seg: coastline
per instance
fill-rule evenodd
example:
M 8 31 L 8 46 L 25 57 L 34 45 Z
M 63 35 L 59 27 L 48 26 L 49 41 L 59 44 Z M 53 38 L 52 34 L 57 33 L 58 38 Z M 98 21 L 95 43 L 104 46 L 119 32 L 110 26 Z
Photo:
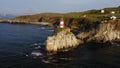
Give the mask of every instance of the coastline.
M 21 22 L 13 21 L 15 22 L 11 21 L 13 22 L 9 21 L 0 21 L 0 23 L 4 23 L 13 24 L 29 24 L 40 25 L 47 26 L 51 26 L 49 27 L 53 26 L 53 25 L 47 22 Z

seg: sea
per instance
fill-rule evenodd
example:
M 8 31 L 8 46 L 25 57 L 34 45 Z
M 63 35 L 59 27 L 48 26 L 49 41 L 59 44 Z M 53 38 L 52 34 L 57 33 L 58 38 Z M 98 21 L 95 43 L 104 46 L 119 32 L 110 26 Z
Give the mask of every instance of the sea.
M 118 43 L 112 44 L 94 43 L 88 43 L 80 45 L 76 48 L 69 51 L 64 52 L 60 52 L 54 55 L 50 55 L 46 52 L 45 47 L 45 43 L 47 39 L 47 37 L 52 35 L 54 31 L 54 28 L 46 26 L 29 24 L 12 24 L 6 23 L 2 22 L 4 23 L 0 23 L 0 68 L 120 68 L 120 44 Z

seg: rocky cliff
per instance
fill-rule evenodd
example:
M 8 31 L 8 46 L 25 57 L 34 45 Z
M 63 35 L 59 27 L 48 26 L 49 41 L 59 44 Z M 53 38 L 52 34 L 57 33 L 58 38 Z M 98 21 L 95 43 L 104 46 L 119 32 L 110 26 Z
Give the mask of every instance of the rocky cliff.
M 81 31 L 77 36 L 77 37 L 85 42 L 92 42 L 90 41 L 103 42 L 104 43 L 105 42 L 117 40 L 120 40 L 120 20 L 116 20 L 118 21 L 112 21 L 107 23 L 103 23 L 105 22 L 99 24 L 96 28 L 94 27 L 91 29 L 87 31 Z
M 97 43 L 102 42 L 102 43 L 111 42 L 116 40 L 120 40 L 120 20 L 116 20 L 116 21 L 111 20 L 111 21 L 104 22 L 91 24 L 90 26 L 90 24 L 86 25 L 83 24 L 85 28 L 81 29 L 83 28 L 79 28 L 79 31 L 76 32 L 79 32 L 76 36 L 71 32 L 69 28 L 66 28 L 61 30 L 57 32 L 54 32 L 56 33 L 52 36 L 48 37 L 47 41 L 46 42 L 46 50 L 49 52 L 54 52 L 63 51 L 70 48 L 74 48 L 81 44 L 81 43 L 94 42 L 99 42 Z
M 56 33 L 52 36 L 48 37 L 47 41 L 46 42 L 46 50 L 50 53 L 55 53 L 55 52 L 68 50 L 68 49 L 77 47 L 80 43 L 80 41 L 78 41 L 78 40 L 75 36 L 70 30 L 69 28 L 62 28 L 64 29 L 58 28 L 62 30 Z

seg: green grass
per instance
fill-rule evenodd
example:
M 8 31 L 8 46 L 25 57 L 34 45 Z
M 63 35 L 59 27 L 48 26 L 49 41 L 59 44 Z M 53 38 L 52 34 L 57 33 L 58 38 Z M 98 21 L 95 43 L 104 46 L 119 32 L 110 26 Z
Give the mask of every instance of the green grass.
M 0 18 L 0 21 L 4 21 L 4 19 Z
M 67 29 L 69 27 L 65 27 L 63 28 L 57 27 L 56 29 L 55 27 L 54 35 L 58 35 L 56 34 L 60 32 L 63 30 Z
M 95 10 L 97 9 L 91 10 L 90 10 L 82 12 L 77 12 L 63 13 L 44 13 L 32 15 L 19 16 L 19 17 L 11 19 L 12 20 L 18 21 L 33 22 L 39 22 L 40 18 L 42 18 L 42 22 L 48 22 L 52 24 L 56 22 L 58 19 L 59 21 L 61 17 L 63 17 L 65 21 L 65 25 L 68 26 L 78 27 L 82 25 L 81 22 L 93 24 L 97 22 L 101 22 L 103 20 L 109 20 L 112 15 L 112 14 L 109 13 L 112 11 L 116 11 L 116 14 L 113 15 L 116 16 L 118 18 L 120 18 L 120 7 L 113 7 L 111 8 L 104 8 L 105 12 L 104 14 L 101 14 L 100 10 Z M 84 17 L 85 16 L 87 17 Z

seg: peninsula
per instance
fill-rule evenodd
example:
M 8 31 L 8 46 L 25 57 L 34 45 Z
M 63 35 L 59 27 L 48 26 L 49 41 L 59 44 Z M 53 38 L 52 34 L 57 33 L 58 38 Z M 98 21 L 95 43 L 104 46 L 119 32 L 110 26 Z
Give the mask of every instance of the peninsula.
M 58 27 L 56 28 L 55 29 L 55 33 L 54 31 L 53 36 L 48 37 L 48 39 L 46 41 L 46 50 L 49 52 L 53 52 L 55 53 L 59 51 L 65 51 L 67 49 L 76 48 L 78 45 L 90 42 L 105 43 L 107 42 L 120 41 L 120 7 L 114 7 L 110 8 L 106 8 L 98 10 L 90 10 L 82 12 L 78 12 L 64 13 L 43 13 L 39 14 L 31 15 L 20 16 L 15 18 L 10 19 L 6 22 L 13 24 L 39 24 L 44 25 Z M 64 22 L 65 28 L 59 28 L 60 20 L 60 18 L 63 18 L 65 23 Z M 61 43 L 62 42 L 64 43 Z

